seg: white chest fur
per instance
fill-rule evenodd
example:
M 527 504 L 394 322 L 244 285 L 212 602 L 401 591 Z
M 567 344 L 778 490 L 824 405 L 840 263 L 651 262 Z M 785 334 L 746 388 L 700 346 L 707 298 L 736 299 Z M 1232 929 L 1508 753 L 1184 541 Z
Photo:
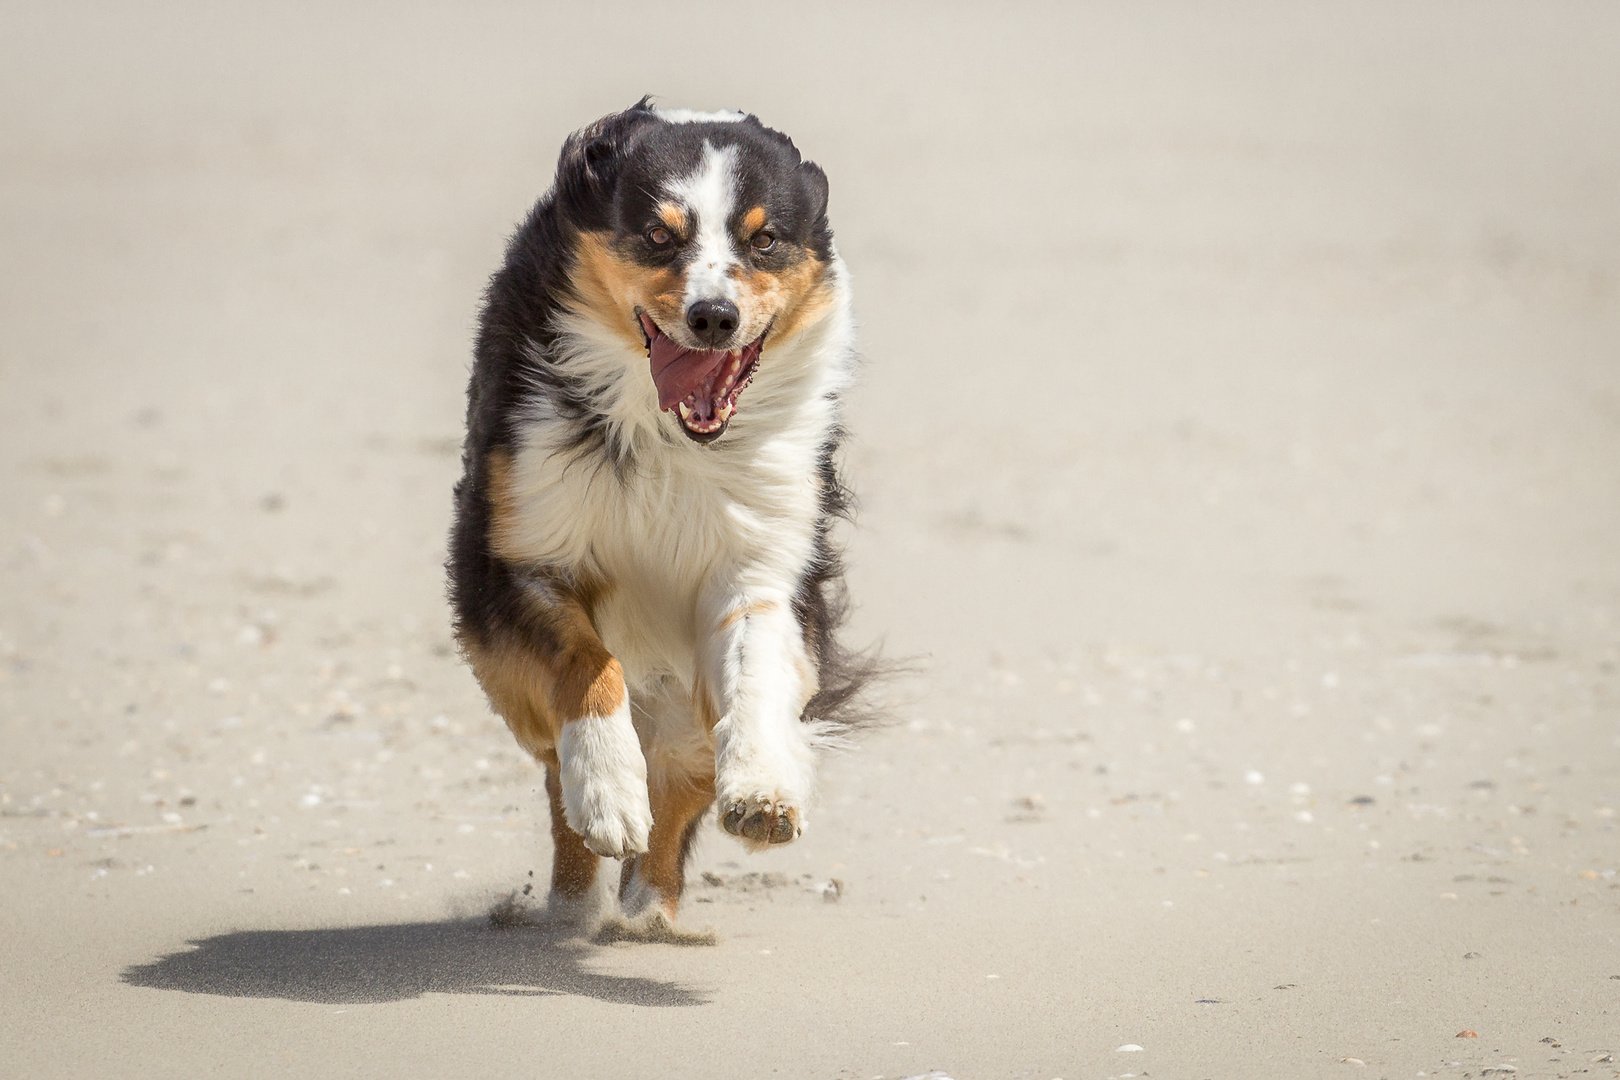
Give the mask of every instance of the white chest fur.
M 852 374 L 851 323 L 845 303 L 794 339 L 768 345 L 732 428 L 710 447 L 690 443 L 660 413 L 645 359 L 584 318 L 565 321 L 559 360 L 602 404 L 623 459 L 615 464 L 606 448 L 570 446 L 573 430 L 539 388 L 526 413 L 511 471 L 512 519 L 507 545 L 525 561 L 587 575 L 609 586 L 595 613 L 597 634 L 619 661 L 632 689 L 670 675 L 690 690 L 705 610 L 717 604 L 790 600 L 813 553 L 814 531 L 820 508 L 819 458 L 837 419 L 837 398 Z

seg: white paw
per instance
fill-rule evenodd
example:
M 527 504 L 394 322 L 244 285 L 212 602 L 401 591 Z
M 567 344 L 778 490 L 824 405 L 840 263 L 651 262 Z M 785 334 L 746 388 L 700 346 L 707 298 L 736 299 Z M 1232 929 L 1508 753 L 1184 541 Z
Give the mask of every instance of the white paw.
M 548 896 L 539 924 L 559 931 L 588 937 L 596 932 L 611 914 L 610 906 L 602 890 L 594 888 L 581 895 L 572 896 L 553 891 Z
M 543 905 L 535 904 L 525 892 L 515 891 L 492 905 L 489 917 L 492 924 L 501 927 L 523 927 L 543 929 L 558 937 L 591 937 L 612 914 L 602 889 L 593 887 L 580 895 L 568 895 L 553 891 Z
M 565 724 L 557 745 L 565 817 L 570 828 L 579 835 L 590 850 L 605 857 L 620 858 L 646 852 L 652 823 L 645 760 L 626 705 L 610 717 L 586 717 Z
M 677 924 L 661 909 L 655 908 L 638 916 L 609 916 L 593 936 L 592 940 L 601 944 L 617 942 L 635 942 L 696 946 L 717 945 L 717 937 L 712 929 L 694 930 Z
M 804 727 L 794 718 L 769 725 L 738 723 L 728 718 L 716 726 L 716 802 L 721 828 L 755 848 L 788 843 L 798 838 L 804 827 L 806 806 L 814 784 L 814 755 Z
M 775 792 L 738 796 L 719 801 L 721 826 L 724 830 L 756 847 L 789 843 L 798 838 L 803 830 L 803 812 L 797 801 Z

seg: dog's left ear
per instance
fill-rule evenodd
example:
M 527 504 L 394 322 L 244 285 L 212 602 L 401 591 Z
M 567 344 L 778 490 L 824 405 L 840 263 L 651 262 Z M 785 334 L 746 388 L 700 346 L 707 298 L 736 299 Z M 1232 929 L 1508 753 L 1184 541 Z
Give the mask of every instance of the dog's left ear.
M 602 135 L 592 139 L 583 146 L 582 151 L 583 162 L 587 171 L 594 172 L 600 170 L 617 154 L 618 142 L 610 135 Z
M 654 114 L 648 97 L 640 102 L 623 112 L 607 116 L 573 134 L 566 140 L 559 158 L 556 182 L 557 195 L 569 205 L 576 220 L 594 227 L 605 227 L 607 204 L 611 198 L 618 163 L 633 133 Z
M 796 170 L 806 198 L 806 203 L 810 212 L 809 217 L 818 231 L 826 226 L 826 216 L 829 198 L 829 182 L 823 170 L 813 162 L 803 161 Z

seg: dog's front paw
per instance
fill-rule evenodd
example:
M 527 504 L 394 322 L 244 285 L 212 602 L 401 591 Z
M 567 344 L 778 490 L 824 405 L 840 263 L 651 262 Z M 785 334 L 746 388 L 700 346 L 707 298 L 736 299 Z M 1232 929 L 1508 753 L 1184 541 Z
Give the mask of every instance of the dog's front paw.
M 779 793 L 758 793 L 721 801 L 720 824 L 725 831 L 754 845 L 779 845 L 791 842 L 801 836 L 803 816 L 802 811 L 793 800 L 784 797 Z
M 716 805 L 721 827 L 756 850 L 797 840 L 803 831 L 806 808 L 815 783 L 815 761 L 807 726 L 788 712 L 738 707 L 716 726 Z
M 585 717 L 565 725 L 558 743 L 562 797 L 567 823 L 591 851 L 604 857 L 619 858 L 647 852 L 652 820 L 643 754 L 626 709 L 611 717 Z
M 565 814 L 569 827 L 580 836 L 587 848 L 599 855 L 611 858 L 622 858 L 647 852 L 652 819 L 645 778 L 632 775 L 600 775 L 583 768 L 579 769 L 570 793 L 569 773 L 565 766 L 562 780 Z

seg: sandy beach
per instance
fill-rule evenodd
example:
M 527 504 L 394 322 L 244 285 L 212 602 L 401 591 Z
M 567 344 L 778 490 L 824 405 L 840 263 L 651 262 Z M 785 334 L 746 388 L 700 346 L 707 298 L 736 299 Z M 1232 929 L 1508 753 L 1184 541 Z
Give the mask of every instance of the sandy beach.
M 1620 8 L 1601 3 L 913 6 L 190 5 L 0 5 L 0 1075 L 74 1077 L 998 1078 L 1620 1077 Z M 705 825 L 682 915 L 715 945 L 594 944 L 489 924 L 491 905 L 549 875 L 543 776 L 490 710 L 450 637 L 442 571 L 475 316 L 510 230 L 547 185 L 566 133 L 651 91 L 670 104 L 753 110 L 827 169 L 838 245 L 854 276 L 866 368 L 849 405 L 848 473 L 862 505 L 848 542 L 856 640 L 914 662 L 888 689 L 895 723 L 828 761 L 803 839 L 759 856 Z

